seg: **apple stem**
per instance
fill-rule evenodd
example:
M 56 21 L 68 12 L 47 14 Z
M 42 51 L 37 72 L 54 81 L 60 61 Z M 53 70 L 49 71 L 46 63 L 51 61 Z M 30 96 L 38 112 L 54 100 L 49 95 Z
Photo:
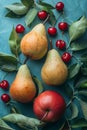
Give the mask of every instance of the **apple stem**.
M 50 15 L 49 13 L 47 17 L 44 21 L 43 24 L 47 24 L 46 23 L 49 19 Z
M 44 115 L 41 120 L 42 121 L 45 119 L 48 114 L 48 110 Z

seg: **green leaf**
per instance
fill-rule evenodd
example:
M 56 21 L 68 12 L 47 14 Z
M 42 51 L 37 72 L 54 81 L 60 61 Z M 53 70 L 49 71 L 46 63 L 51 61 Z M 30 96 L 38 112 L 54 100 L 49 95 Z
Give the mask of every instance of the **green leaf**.
M 11 52 L 17 57 L 18 57 L 18 55 L 20 52 L 20 43 L 21 39 L 16 32 L 14 28 L 13 26 L 13 28 L 9 38 L 9 43 Z
M 87 120 L 87 103 L 80 99 L 80 103 L 81 107 L 85 120 Z
M 87 43 L 81 42 L 72 42 L 71 45 L 71 50 L 74 51 L 79 51 L 83 50 L 87 48 Z
M 8 125 L 1 119 L 0 120 L 0 130 L 15 130 L 12 128 Z
M 83 89 L 87 88 L 87 79 L 82 79 L 84 80 L 79 81 L 76 85 L 75 87 L 81 89 L 82 88 Z
M 71 42 L 79 38 L 86 32 L 87 26 L 87 20 L 85 16 L 84 16 L 82 17 L 81 18 L 81 19 L 72 23 L 69 28 L 69 30 L 70 42 Z
M 85 76 L 87 76 L 87 67 L 82 66 L 81 69 L 82 74 Z
M 5 16 L 5 17 L 14 18 L 19 18 L 23 16 L 21 15 L 17 15 L 11 11 L 9 11 Z
M 14 114 L 9 114 L 3 117 L 2 119 L 7 122 L 14 123 L 12 124 L 17 124 L 18 125 L 19 124 L 26 127 L 26 126 L 29 127 L 33 128 L 33 129 L 38 127 L 44 124 L 45 123 L 40 121 L 40 120 L 33 118 L 25 116 L 21 114 L 13 113 Z
M 28 8 L 21 3 L 14 3 L 10 5 L 5 6 L 7 7 L 4 7 L 11 11 L 17 15 L 25 15 L 27 13 L 28 9 Z
M 56 18 L 54 14 L 51 10 L 49 10 L 50 14 L 49 22 L 52 26 L 56 26 L 55 25 L 57 21 Z
M 79 90 L 81 91 L 78 91 L 78 94 L 82 96 L 87 96 L 87 91 L 83 90 Z
M 34 4 L 34 0 L 21 0 L 22 4 L 29 8 L 33 8 L 32 7 Z
M 87 53 L 84 53 L 86 54 L 82 54 L 80 57 L 80 60 L 83 62 L 87 62 Z
M 37 15 L 37 9 L 33 8 L 29 10 L 25 17 L 25 20 L 26 26 L 30 26 L 30 25 L 34 20 Z
M 18 62 L 17 58 L 11 55 L 9 55 L 4 53 L 0 53 L 0 69 L 4 71 L 11 72 L 13 71 L 17 71 L 17 66 Z
M 72 102 L 70 107 L 72 115 L 70 115 L 72 116 L 68 119 L 71 120 L 77 117 L 79 112 L 78 109 L 77 105 L 73 103 Z
M 71 65 L 69 68 L 69 73 L 68 78 L 70 79 L 76 76 L 78 73 L 80 69 L 81 65 L 76 63 L 76 64 Z
M 64 91 L 68 98 L 69 97 L 71 99 L 73 95 L 73 90 L 69 84 L 66 84 L 64 87 Z
M 81 119 L 74 120 L 74 121 L 71 125 L 72 128 L 76 128 L 87 127 L 87 121 L 85 119 L 81 118 Z
M 56 8 L 50 4 L 40 1 L 39 4 L 42 6 L 47 8 L 51 10 Z
M 42 92 L 43 92 L 44 89 L 40 80 L 35 76 L 32 77 L 34 81 L 38 88 L 38 95 Z

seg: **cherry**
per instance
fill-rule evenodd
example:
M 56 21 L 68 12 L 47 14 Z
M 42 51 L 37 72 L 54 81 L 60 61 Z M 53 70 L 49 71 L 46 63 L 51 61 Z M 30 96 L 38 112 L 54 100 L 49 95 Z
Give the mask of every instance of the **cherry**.
M 60 49 L 64 49 L 66 46 L 66 42 L 63 40 L 57 40 L 56 43 L 56 47 Z
M 0 82 L 0 86 L 1 88 L 6 90 L 7 88 L 8 90 L 9 84 L 7 80 L 3 80 Z
M 25 31 L 25 27 L 21 24 L 19 24 L 15 27 L 17 28 L 15 29 L 17 33 L 23 33 Z
M 54 27 L 49 27 L 48 30 L 48 34 L 52 36 L 55 36 L 57 33 L 57 29 Z
M 68 28 L 68 24 L 65 22 L 61 22 L 58 24 L 58 28 L 63 31 L 66 31 Z
M 43 11 L 39 11 L 37 14 L 38 18 L 42 20 L 45 20 L 47 18 L 48 14 L 45 10 L 41 10 Z
M 10 96 L 7 94 L 2 94 L 1 99 L 4 103 L 6 103 L 10 101 Z
M 62 11 L 63 11 L 64 5 L 64 3 L 62 2 L 58 2 L 55 7 L 57 9 L 55 10 Z
M 71 59 L 72 56 L 71 55 L 69 52 L 64 52 L 62 55 L 62 60 L 66 63 L 68 63 Z

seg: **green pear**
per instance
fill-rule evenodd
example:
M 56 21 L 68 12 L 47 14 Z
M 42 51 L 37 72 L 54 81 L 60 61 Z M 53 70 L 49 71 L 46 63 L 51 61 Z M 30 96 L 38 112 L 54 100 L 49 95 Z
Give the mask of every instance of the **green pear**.
M 12 84 L 11 85 L 10 90 L 10 94 L 13 99 L 22 103 L 26 103 L 32 101 L 36 94 L 36 87 L 34 83 L 29 69 L 27 65 L 25 64 L 20 66 L 15 78 Z
M 60 85 L 64 83 L 67 78 L 68 74 L 68 69 L 66 65 L 62 60 L 60 55 L 57 50 L 53 49 L 52 49 L 48 51 L 47 57 L 45 62 L 41 70 L 41 76 L 43 81 L 48 85 Z

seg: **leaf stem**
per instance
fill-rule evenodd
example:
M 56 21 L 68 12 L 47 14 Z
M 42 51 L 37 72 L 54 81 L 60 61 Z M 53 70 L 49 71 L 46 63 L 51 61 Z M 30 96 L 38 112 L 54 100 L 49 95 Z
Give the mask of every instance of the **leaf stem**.
M 73 95 L 71 99 L 67 104 L 66 107 L 68 108 L 76 97 L 76 96 Z
M 65 117 L 68 129 L 71 130 L 71 127 L 68 119 L 66 118 L 68 117 Z

